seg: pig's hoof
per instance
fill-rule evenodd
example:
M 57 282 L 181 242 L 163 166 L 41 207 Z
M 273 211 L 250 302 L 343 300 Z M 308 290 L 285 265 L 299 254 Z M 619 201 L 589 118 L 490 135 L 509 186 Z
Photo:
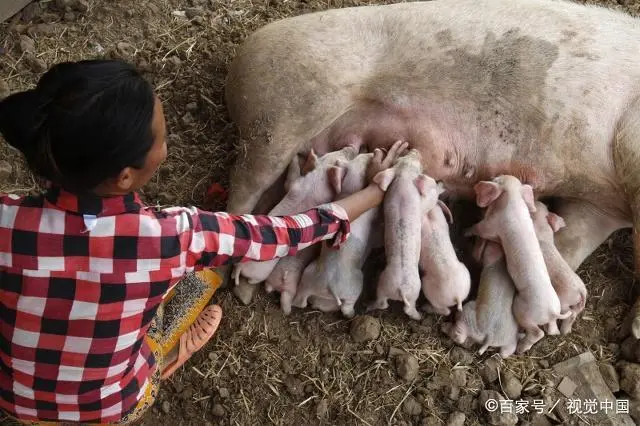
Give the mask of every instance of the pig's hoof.
M 259 287 L 254 285 L 248 284 L 245 280 L 243 283 L 242 279 L 239 284 L 233 287 L 233 292 L 236 297 L 245 305 L 249 305 L 253 300 L 258 288 Z

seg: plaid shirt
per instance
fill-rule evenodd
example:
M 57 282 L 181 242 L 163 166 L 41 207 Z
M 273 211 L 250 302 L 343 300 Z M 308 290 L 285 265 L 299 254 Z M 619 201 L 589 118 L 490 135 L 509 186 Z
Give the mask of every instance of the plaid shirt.
M 252 260 L 261 261 L 289 255 L 322 240 L 333 239 L 336 247 L 348 237 L 350 227 L 345 211 L 335 204 L 328 204 L 294 216 L 276 217 L 205 212 L 195 208 L 178 207 L 158 210 L 143 206 L 136 194 L 112 198 L 78 197 L 54 187 L 40 197 L 0 196 L 0 408 L 19 419 L 103 423 L 117 421 L 133 409 L 143 394 L 155 369 L 155 360 L 144 338 L 151 320 L 167 292 L 187 273 L 199 269 Z

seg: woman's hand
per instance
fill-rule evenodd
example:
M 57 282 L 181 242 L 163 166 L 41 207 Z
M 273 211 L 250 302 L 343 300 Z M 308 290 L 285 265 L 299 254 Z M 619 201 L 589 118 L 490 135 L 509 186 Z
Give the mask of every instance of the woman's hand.
M 391 167 L 399 155 L 401 155 L 408 147 L 408 142 L 396 141 L 391 147 L 385 157 L 383 150 L 379 148 L 375 148 L 373 157 L 369 164 L 366 174 L 367 183 L 372 184 L 374 178 L 378 173 Z

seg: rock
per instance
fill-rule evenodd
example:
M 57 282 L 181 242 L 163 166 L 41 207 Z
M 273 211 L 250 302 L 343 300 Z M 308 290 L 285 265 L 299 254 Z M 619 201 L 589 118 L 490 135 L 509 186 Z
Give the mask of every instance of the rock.
M 513 374 L 509 372 L 505 372 L 502 377 L 502 383 L 503 389 L 509 399 L 516 400 L 521 396 L 523 386 L 520 381 Z
M 422 412 L 422 408 L 421 404 L 417 401 L 415 397 L 411 396 L 410 396 L 405 399 L 405 400 L 403 404 L 403 411 L 407 414 L 411 416 L 415 416 L 420 414 Z
M 171 406 L 169 402 L 167 401 L 163 401 L 162 406 L 162 410 L 165 414 L 169 414 L 171 410 Z
M 29 22 L 39 17 L 42 11 L 38 2 L 32 2 L 23 9 L 22 8 L 22 13 L 21 17 L 24 22 Z
M 461 412 L 457 411 L 455 411 L 450 414 L 446 423 L 446 426 L 463 426 L 466 418 L 465 414 Z
M 567 377 L 564 377 L 561 381 L 557 387 L 557 390 L 561 393 L 568 398 L 570 398 L 573 394 L 576 388 L 577 388 L 577 384 Z
M 587 363 L 594 362 L 595 358 L 593 354 L 589 351 L 588 351 L 562 362 L 556 364 L 552 367 L 557 373 L 561 374 L 565 374 L 570 371 Z
M 455 401 L 459 399 L 460 397 L 460 393 L 461 391 L 459 387 L 455 386 L 451 386 L 448 396 L 449 399 L 453 401 Z
M 89 3 L 85 0 L 75 0 L 72 5 L 72 8 L 79 12 L 84 13 L 88 12 L 89 10 Z
M 368 315 L 362 315 L 357 317 L 351 322 L 350 334 L 355 343 L 360 343 L 376 339 L 379 337 L 381 329 L 381 325 L 379 320 Z
M 377 355 L 383 355 L 384 353 L 384 349 L 382 345 L 378 344 L 376 344 L 374 350 Z
M 636 424 L 640 424 L 640 401 L 638 400 L 631 400 L 629 403 L 629 414 Z
M 463 348 L 458 346 L 454 346 L 451 351 L 449 355 L 452 363 L 457 364 L 468 365 L 472 363 L 474 359 L 473 354 L 467 350 Z
M 463 369 L 457 368 L 452 371 L 450 376 L 451 378 L 451 384 L 456 387 L 460 387 L 461 388 L 466 386 L 467 382 L 467 375 L 465 370 Z
M 121 55 L 126 57 L 133 56 L 134 56 L 136 52 L 136 48 L 129 43 L 125 42 L 118 42 L 116 46 L 117 52 Z
M 492 390 L 481 390 L 478 400 L 480 407 L 480 409 L 486 413 L 486 417 L 489 424 L 497 426 L 507 426 L 516 425 L 518 421 L 518 418 L 516 414 L 512 412 L 501 412 L 500 404 L 506 399 L 500 393 Z
M 476 410 L 478 401 L 474 396 L 469 394 L 470 395 L 465 395 L 460 397 L 456 405 L 459 410 L 466 412 L 470 412 Z
M 484 365 L 480 368 L 479 373 L 485 383 L 486 384 L 490 384 L 498 380 L 498 376 L 499 362 L 494 358 L 490 358 L 485 361 Z
M 396 363 L 397 373 L 399 377 L 408 382 L 412 381 L 417 377 L 419 369 L 418 361 L 416 357 L 410 354 L 403 354 L 396 357 Z
M 620 380 L 620 389 L 627 393 L 632 399 L 640 399 L 640 365 L 638 364 L 622 361 L 618 364 L 618 368 Z
M 191 113 L 189 112 L 188 112 L 182 116 L 182 120 L 183 124 L 188 126 L 194 122 L 194 119 Z
M 284 384 L 288 392 L 293 396 L 302 396 L 304 388 L 300 379 L 292 375 L 288 375 L 284 380 Z
M 219 417 L 217 418 L 224 417 L 225 413 L 225 411 L 224 407 L 220 404 L 214 404 L 211 412 L 214 417 Z
M 180 66 L 182 62 L 182 61 L 178 56 L 174 55 L 173 55 L 168 58 L 168 60 L 169 62 L 176 66 Z
M 189 7 L 185 9 L 185 16 L 189 19 L 191 19 L 204 15 L 205 11 L 202 7 Z
M 0 80 L 0 99 L 3 99 L 9 96 L 11 92 L 8 84 L 5 80 L 1 79 Z
M 325 419 L 328 417 L 329 411 L 328 403 L 326 399 L 321 399 L 316 406 L 316 417 L 319 419 Z
M 66 12 L 63 17 L 65 21 L 70 22 L 71 22 L 76 20 L 76 16 L 74 12 Z
M 27 64 L 34 72 L 39 73 L 45 72 L 47 69 L 47 65 L 44 60 L 41 59 L 32 54 L 29 54 L 25 55 L 25 61 Z
M 620 348 L 621 355 L 622 359 L 633 362 L 640 362 L 640 357 L 637 355 L 640 355 L 640 341 L 637 340 L 630 336 L 624 340 Z
M 19 44 L 21 53 L 34 53 L 35 51 L 35 43 L 33 39 L 26 35 L 21 35 Z
M 226 399 L 230 397 L 230 393 L 228 389 L 224 387 L 220 388 L 219 388 L 218 392 L 221 399 Z
M 603 379 L 612 392 L 612 393 L 616 393 L 620 391 L 619 379 L 618 375 L 613 365 L 607 363 L 599 365 L 599 369 Z
M 186 105 L 186 110 L 192 112 L 198 110 L 198 106 L 197 102 L 191 102 Z
M 538 361 L 539 365 L 544 369 L 548 369 L 550 365 L 548 360 L 542 359 Z

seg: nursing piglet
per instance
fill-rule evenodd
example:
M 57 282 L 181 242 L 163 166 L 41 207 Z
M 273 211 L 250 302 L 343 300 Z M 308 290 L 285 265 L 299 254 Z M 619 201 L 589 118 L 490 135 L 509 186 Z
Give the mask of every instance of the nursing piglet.
M 424 308 L 429 312 L 445 315 L 450 315 L 450 306 L 457 306 L 458 311 L 462 310 L 462 302 L 468 296 L 470 289 L 470 274 L 465 265 L 458 259 L 450 237 L 449 226 L 445 213 L 449 216 L 449 221 L 453 222 L 452 215 L 446 204 L 439 200 L 435 207 L 423 216 L 421 233 L 420 266 L 424 273 L 422 280 L 422 290 L 429 303 Z
M 385 230 L 384 234 L 386 265 L 379 278 L 377 286 L 377 300 L 368 306 L 368 310 L 388 308 L 388 299 L 403 301 L 404 311 L 411 319 L 420 320 L 422 316 L 415 307 L 421 288 L 421 283 L 418 265 L 420 260 L 421 230 L 422 219 L 425 213 L 436 206 L 439 196 L 444 190 L 434 179 L 422 174 L 421 154 L 413 148 L 407 155 L 399 158 L 393 168 L 388 169 L 376 176 L 376 180 L 384 190 L 388 190 L 383 203 Z
M 354 147 L 348 146 L 339 151 L 331 152 L 319 158 L 311 151 L 301 172 L 299 164 L 295 157 L 289 167 L 287 179 L 287 185 L 288 191 L 284 198 L 269 212 L 269 216 L 278 216 L 298 213 L 322 204 L 333 201 L 340 187 L 343 174 L 340 166 L 336 164 L 338 160 L 348 161 L 354 158 L 358 152 Z M 274 259 L 269 261 L 257 262 L 251 261 L 235 265 L 233 272 L 235 279 L 235 285 L 239 284 L 240 275 L 245 277 L 250 284 L 257 284 L 266 280 L 276 266 L 280 259 Z
M 550 334 L 568 334 L 571 330 L 573 324 L 578 316 L 585 306 L 587 294 L 586 286 L 582 280 L 567 263 L 558 250 L 554 242 L 554 233 L 565 226 L 564 219 L 556 214 L 549 211 L 544 203 L 536 201 L 536 211 L 532 215 L 535 230 L 550 277 L 553 286 L 559 298 L 561 306 L 561 312 L 571 311 L 571 317 L 561 320 L 560 331 L 554 322 L 547 331 Z
M 322 311 L 331 311 L 340 309 L 343 315 L 349 318 L 354 316 L 355 312 L 354 307 L 363 289 L 363 278 L 362 267 L 371 249 L 373 223 L 378 219 L 380 208 L 375 208 L 369 210 L 352 222 L 350 236 L 338 251 L 323 245 L 320 256 L 305 268 L 298 291 L 293 302 L 294 306 L 304 308 L 310 302 L 311 306 Z M 366 186 L 366 169 L 374 154 L 360 154 L 353 160 L 347 163 L 340 162 L 344 175 L 338 198 L 343 198 L 360 190 Z
M 513 304 L 513 309 L 516 320 L 527 334 L 518 344 L 518 354 L 527 351 L 544 336 L 544 332 L 540 329 L 539 325 L 551 326 L 558 319 L 569 318 L 571 312 L 561 315 L 560 301 L 552 285 L 536 235 L 531 215 L 536 211 L 532 186 L 522 183 L 515 176 L 501 175 L 490 181 L 480 181 L 474 187 L 478 206 L 486 209 L 483 220 L 473 226 L 466 232 L 501 244 L 505 253 L 507 268 L 518 291 Z
M 505 358 L 511 355 L 516 351 L 518 340 L 518 325 L 513 313 L 512 306 L 516 290 L 513 282 L 508 272 L 502 248 L 498 243 L 477 238 L 473 251 L 474 258 L 483 265 L 476 300 L 466 303 L 463 307 L 462 312 L 457 312 L 455 323 L 443 323 L 442 331 L 449 335 L 456 343 L 463 344 L 467 338 L 482 345 L 478 352 L 481 356 L 490 347 L 500 348 L 500 356 Z

